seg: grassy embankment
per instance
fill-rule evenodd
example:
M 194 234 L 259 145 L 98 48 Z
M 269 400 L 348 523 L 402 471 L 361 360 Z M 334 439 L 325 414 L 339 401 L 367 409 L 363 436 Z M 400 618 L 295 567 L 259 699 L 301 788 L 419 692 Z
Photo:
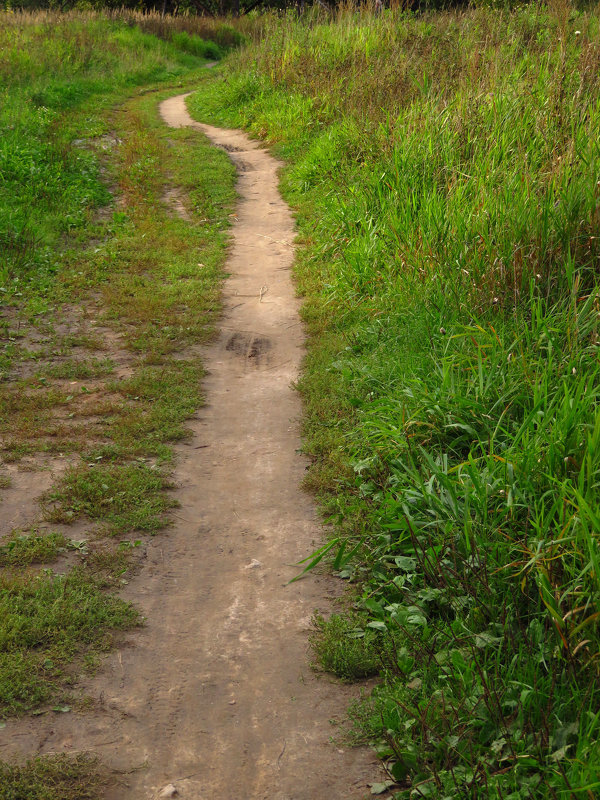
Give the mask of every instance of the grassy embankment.
M 337 528 L 335 567 L 360 593 L 350 611 L 320 622 L 315 647 L 322 664 L 346 679 L 380 672 L 383 679 L 371 697 L 353 710 L 358 735 L 376 742 L 402 797 L 465 798 L 596 797 L 600 789 L 600 630 L 600 511 L 599 304 L 600 94 L 600 32 L 597 14 L 530 6 L 508 13 L 485 10 L 415 16 L 386 12 L 379 18 L 343 11 L 336 20 L 266 19 L 262 41 L 230 58 L 219 80 L 195 95 L 190 104 L 197 119 L 245 127 L 274 145 L 287 161 L 283 188 L 298 212 L 300 252 L 297 271 L 311 344 L 301 385 L 306 404 L 305 447 L 315 460 L 307 485 L 319 493 Z
M 234 171 L 225 154 L 209 146 L 193 131 L 168 131 L 158 118 L 158 100 L 203 79 L 205 58 L 219 57 L 223 49 L 192 34 L 197 27 L 227 48 L 237 36 L 225 26 L 194 22 L 189 35 L 183 21 L 131 15 L 148 30 L 155 28 L 163 40 L 120 19 L 88 14 L 0 14 L 0 284 L 3 299 L 0 400 L 2 486 L 10 492 L 10 476 L 50 469 L 57 477 L 45 496 L 36 522 L 0 538 L 0 719 L 25 713 L 74 713 L 87 704 L 74 690 L 77 673 L 113 643 L 114 631 L 140 624 L 139 613 L 113 593 L 140 563 L 146 534 L 153 534 L 168 522 L 172 443 L 185 437 L 184 421 L 203 403 L 199 383 L 203 368 L 193 346 L 209 338 L 219 306 L 219 285 L 226 247 L 227 216 L 234 203 Z M 0 761 L 0 798 L 55 799 L 96 797 L 99 775 L 93 759 L 41 759 L 19 768 Z M 165 196 L 167 189 L 176 188 L 176 203 Z M 67 525 L 78 521 L 76 542 Z

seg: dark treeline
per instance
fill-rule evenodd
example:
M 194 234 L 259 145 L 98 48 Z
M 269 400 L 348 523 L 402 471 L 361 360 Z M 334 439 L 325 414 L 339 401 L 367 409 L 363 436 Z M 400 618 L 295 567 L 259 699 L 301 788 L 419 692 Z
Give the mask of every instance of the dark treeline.
M 237 16 L 246 14 L 257 8 L 285 8 L 296 7 L 300 5 L 293 0 L 289 2 L 285 0 L 83 0 L 19 0 L 13 3 L 9 0 L 4 0 L 0 5 L 0 9 L 33 11 L 46 9 L 58 11 L 83 10 L 116 10 L 123 9 L 141 12 L 157 12 L 173 15 L 195 14 L 212 17 L 221 16 Z M 303 0 L 299 0 L 301 7 L 311 5 Z
M 176 16 L 194 14 L 211 17 L 242 16 L 256 9 L 296 9 L 299 13 L 313 6 L 318 6 L 324 9 L 334 9 L 340 4 L 333 0 L 18 0 L 14 3 L 9 0 L 0 0 L 0 9 L 9 10 L 16 10 L 20 9 L 29 11 L 45 9 L 62 11 L 91 9 L 99 11 L 107 9 L 113 10 L 128 9 L 140 12 L 157 12 Z M 408 10 L 427 9 L 437 9 L 470 5 L 467 0 L 392 0 L 392 5 L 404 7 Z M 367 0 L 367 2 L 357 2 L 357 6 L 371 5 L 375 14 L 391 3 L 388 0 Z

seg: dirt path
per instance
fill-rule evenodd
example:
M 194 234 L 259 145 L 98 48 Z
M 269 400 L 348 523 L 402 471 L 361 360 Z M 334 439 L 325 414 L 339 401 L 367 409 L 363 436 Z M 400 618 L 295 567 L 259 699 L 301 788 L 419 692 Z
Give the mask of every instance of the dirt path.
M 110 767 L 122 771 L 122 779 L 107 800 L 151 800 L 172 784 L 185 800 L 345 800 L 364 797 L 379 772 L 372 755 L 366 750 L 350 750 L 330 743 L 332 717 L 343 716 L 349 697 L 357 692 L 316 676 L 310 669 L 306 634 L 314 608 L 323 606 L 336 585 L 330 578 L 313 576 L 290 586 L 284 585 L 298 570 L 290 565 L 306 555 L 322 539 L 313 504 L 299 488 L 306 462 L 297 454 L 299 399 L 289 385 L 296 378 L 304 340 L 291 278 L 293 221 L 277 190 L 277 161 L 239 132 L 219 130 L 192 122 L 181 95 L 161 103 L 161 116 L 172 126 L 192 125 L 230 153 L 238 168 L 240 199 L 226 281 L 221 336 L 205 351 L 207 405 L 191 424 L 195 437 L 180 448 L 176 478 L 181 505 L 172 528 L 149 545 L 145 566 L 122 594 L 143 609 L 147 627 L 127 636 L 127 644 L 108 658 L 98 675 L 84 689 L 97 700 L 96 712 L 45 717 L 14 723 L 11 748 L 24 753 L 87 749 L 97 752 Z

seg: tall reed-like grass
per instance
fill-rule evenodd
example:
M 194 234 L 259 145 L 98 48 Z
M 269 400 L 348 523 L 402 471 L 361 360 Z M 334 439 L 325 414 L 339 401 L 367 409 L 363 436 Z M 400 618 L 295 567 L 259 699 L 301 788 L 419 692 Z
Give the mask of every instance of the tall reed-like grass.
M 244 41 L 243 29 L 250 27 L 256 36 L 257 23 L 237 21 L 235 28 L 226 20 L 183 13 L 176 16 L 160 13 L 155 10 L 138 11 L 134 9 L 106 7 L 100 11 L 89 9 L 79 9 L 64 11 L 53 8 L 42 8 L 34 10 L 0 10 L 0 18 L 3 28 L 18 29 L 25 29 L 33 26 L 63 26 L 70 23 L 78 23 L 83 32 L 91 25 L 89 33 L 93 36 L 94 25 L 101 21 L 109 21 L 115 24 L 124 24 L 130 27 L 136 27 L 146 33 L 152 34 L 163 40 L 171 40 L 176 33 L 185 33 L 213 42 L 226 49 L 239 45 Z
M 307 405 L 306 448 L 316 459 L 308 484 L 320 492 L 339 530 L 362 544 L 359 559 L 338 554 L 334 564 L 344 577 L 355 579 L 360 594 L 350 620 L 320 623 L 319 654 L 325 664 L 343 664 L 344 678 L 351 674 L 352 653 L 359 653 L 361 665 L 379 659 L 383 680 L 371 699 L 353 712 L 360 730 L 377 744 L 402 797 L 465 798 L 593 797 L 600 788 L 599 718 L 600 614 L 600 431 L 598 353 L 600 237 L 600 43 L 598 14 L 532 4 L 509 13 L 487 9 L 414 15 L 391 10 L 379 15 L 346 7 L 333 16 L 264 18 L 254 45 L 232 58 L 220 84 L 191 101 L 197 116 L 241 125 L 276 144 L 290 163 L 283 182 L 298 210 L 302 244 L 297 268 L 311 340 L 302 387 Z M 362 635 L 369 647 L 355 647 Z

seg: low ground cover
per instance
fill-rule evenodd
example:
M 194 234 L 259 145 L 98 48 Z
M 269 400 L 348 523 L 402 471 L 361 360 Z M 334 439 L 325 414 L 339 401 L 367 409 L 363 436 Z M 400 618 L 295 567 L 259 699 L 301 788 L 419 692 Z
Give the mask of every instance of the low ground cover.
M 140 624 L 139 612 L 118 598 L 117 591 L 143 558 L 143 538 L 169 524 L 172 444 L 186 438 L 185 421 L 203 404 L 200 383 L 203 371 L 197 346 L 211 337 L 219 305 L 219 287 L 227 243 L 228 215 L 235 201 L 234 170 L 226 156 L 189 131 L 168 131 L 158 119 L 158 100 L 203 79 L 205 58 L 215 58 L 234 41 L 224 26 L 212 25 L 219 44 L 204 41 L 177 21 L 169 29 L 168 18 L 126 19 L 94 14 L 6 14 L 2 15 L 0 72 L 4 87 L 0 105 L 0 289 L 3 298 L 0 397 L 1 485 L 8 494 L 30 485 L 30 519 L 0 537 L 0 718 L 27 713 L 75 713 L 86 705 L 75 683 L 80 670 L 97 667 L 98 655 L 118 641 L 119 631 Z M 100 770 L 89 758 L 36 760 L 20 766 L 0 762 L 0 798 L 98 797 Z
M 23 765 L 10 765 L 0 762 L 0 796 L 9 800 L 83 800 L 96 800 L 102 786 L 106 782 L 97 762 L 84 754 L 79 754 L 72 759 L 62 755 L 45 758 L 32 759 Z
M 288 162 L 283 179 L 286 197 L 297 208 L 300 251 L 296 269 L 310 341 L 301 387 L 306 402 L 305 448 L 315 461 L 306 485 L 319 493 L 329 518 L 336 523 L 335 569 L 359 590 L 349 614 L 318 621 L 316 651 L 321 662 L 344 678 L 381 672 L 380 687 L 353 710 L 357 737 L 374 742 L 387 765 L 398 797 L 594 797 L 600 786 L 598 675 L 600 640 L 598 629 L 598 492 L 600 420 L 598 406 L 598 244 L 600 64 L 597 14 L 565 7 L 543 8 L 535 5 L 508 12 L 486 10 L 414 15 L 390 11 L 378 17 L 349 9 L 334 17 L 262 18 L 260 40 L 228 60 L 227 70 L 193 96 L 189 106 L 198 120 L 246 128 L 271 143 Z

